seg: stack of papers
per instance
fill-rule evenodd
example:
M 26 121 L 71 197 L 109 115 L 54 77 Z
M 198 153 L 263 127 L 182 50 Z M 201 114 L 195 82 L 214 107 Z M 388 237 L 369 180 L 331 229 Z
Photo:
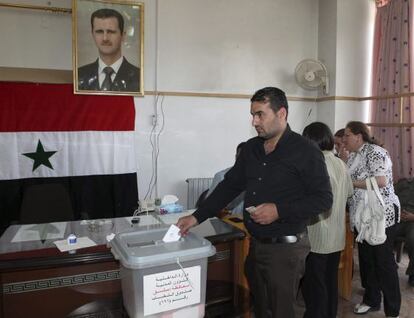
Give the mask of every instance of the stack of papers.
M 20 242 L 46 240 L 50 240 L 63 238 L 67 224 L 67 222 L 55 222 L 53 223 L 37 224 L 21 225 L 21 226 L 11 241 L 13 243 Z

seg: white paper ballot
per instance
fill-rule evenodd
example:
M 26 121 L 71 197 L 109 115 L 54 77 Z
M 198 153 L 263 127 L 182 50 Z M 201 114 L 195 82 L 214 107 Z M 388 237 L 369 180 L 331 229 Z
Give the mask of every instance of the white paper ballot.
M 179 240 L 181 236 L 179 232 L 180 232 L 180 230 L 176 225 L 172 224 L 166 233 L 163 238 L 163 242 L 174 242 Z

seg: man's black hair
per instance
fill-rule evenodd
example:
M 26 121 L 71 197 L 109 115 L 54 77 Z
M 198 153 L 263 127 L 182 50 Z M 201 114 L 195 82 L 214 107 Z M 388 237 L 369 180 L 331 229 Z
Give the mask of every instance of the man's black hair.
M 302 134 L 304 137 L 314 142 L 318 146 L 320 150 L 327 150 L 331 151 L 334 147 L 334 138 L 332 133 L 329 127 L 325 124 L 321 122 L 314 122 L 305 127 Z
M 286 110 L 287 115 L 288 113 L 288 104 L 287 99 L 285 93 L 281 90 L 275 87 L 265 87 L 255 92 L 251 99 L 251 102 L 261 102 L 265 103 L 269 102 L 271 108 L 275 113 L 284 107 Z
M 93 32 L 93 22 L 95 18 L 104 19 L 114 17 L 118 20 L 118 25 L 122 35 L 124 31 L 124 19 L 122 15 L 117 11 L 113 9 L 105 8 L 101 8 L 103 9 L 99 9 L 92 13 L 91 18 L 91 27 Z

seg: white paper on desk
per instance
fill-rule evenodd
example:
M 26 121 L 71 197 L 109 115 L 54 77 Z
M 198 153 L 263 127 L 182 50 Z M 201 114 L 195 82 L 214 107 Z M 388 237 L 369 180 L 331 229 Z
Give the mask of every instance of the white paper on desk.
M 78 238 L 77 239 L 77 243 L 73 244 L 68 244 L 67 240 L 65 240 L 55 241 L 54 243 L 61 252 L 65 252 L 66 251 L 79 249 L 94 246 L 98 245 L 88 237 L 80 237 Z
M 166 233 L 163 238 L 163 242 L 174 242 L 179 240 L 181 236 L 179 232 L 180 232 L 180 230 L 176 225 L 172 224 Z
M 63 238 L 66 228 L 67 222 L 53 222 L 55 223 L 33 224 L 21 225 L 21 226 L 11 241 L 12 243 L 28 241 L 35 241 L 53 239 L 58 239 Z

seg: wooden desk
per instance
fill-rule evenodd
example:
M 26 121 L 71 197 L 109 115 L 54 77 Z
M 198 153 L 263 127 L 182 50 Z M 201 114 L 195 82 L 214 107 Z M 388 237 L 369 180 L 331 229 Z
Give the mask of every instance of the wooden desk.
M 245 235 L 246 235 L 242 241 L 238 241 L 238 245 L 242 245 L 235 250 L 240 252 L 236 257 L 239 263 L 239 270 L 236 277 L 235 275 L 235 280 L 242 289 L 238 297 L 242 297 L 241 298 L 240 302 L 243 303 L 246 308 L 251 308 L 250 299 L 250 295 L 248 283 L 245 274 L 245 260 L 247 256 L 249 251 L 250 241 L 250 236 L 248 232 L 245 227 L 243 222 L 235 222 L 230 220 L 232 216 L 226 215 L 221 219 L 225 222 L 244 231 Z M 244 310 L 243 318 L 250 318 L 250 310 Z
M 8 318 L 31 317 L 85 317 L 92 314 L 111 312 L 111 317 L 127 317 L 122 307 L 122 291 L 119 275 L 119 264 L 113 257 L 106 245 L 106 234 L 130 231 L 143 230 L 147 228 L 134 226 L 125 218 L 111 219 L 111 226 L 98 228 L 91 232 L 91 228 L 87 225 L 82 225 L 80 221 L 67 222 L 64 237 L 71 233 L 75 233 L 79 236 L 89 235 L 98 245 L 93 247 L 82 249 L 73 254 L 60 252 L 54 245 L 51 239 L 22 242 L 11 242 L 21 226 L 16 225 L 9 227 L 0 239 L 0 280 L 1 284 L 0 307 L 0 317 Z M 206 304 L 207 310 L 215 304 L 234 303 L 234 272 L 239 272 L 239 263 L 235 257 L 239 252 L 235 249 L 239 247 L 238 243 L 244 236 L 244 232 L 217 219 L 207 220 L 204 227 L 195 228 L 194 233 L 199 232 L 216 246 L 217 253 L 209 259 L 207 278 L 207 289 Z
M 354 236 L 350 229 L 349 218 L 347 214 L 346 219 L 346 238 L 345 249 L 341 253 L 340 261 L 339 265 L 338 274 L 338 287 L 339 295 L 347 300 L 351 299 L 352 288 L 353 266 L 353 254 Z

